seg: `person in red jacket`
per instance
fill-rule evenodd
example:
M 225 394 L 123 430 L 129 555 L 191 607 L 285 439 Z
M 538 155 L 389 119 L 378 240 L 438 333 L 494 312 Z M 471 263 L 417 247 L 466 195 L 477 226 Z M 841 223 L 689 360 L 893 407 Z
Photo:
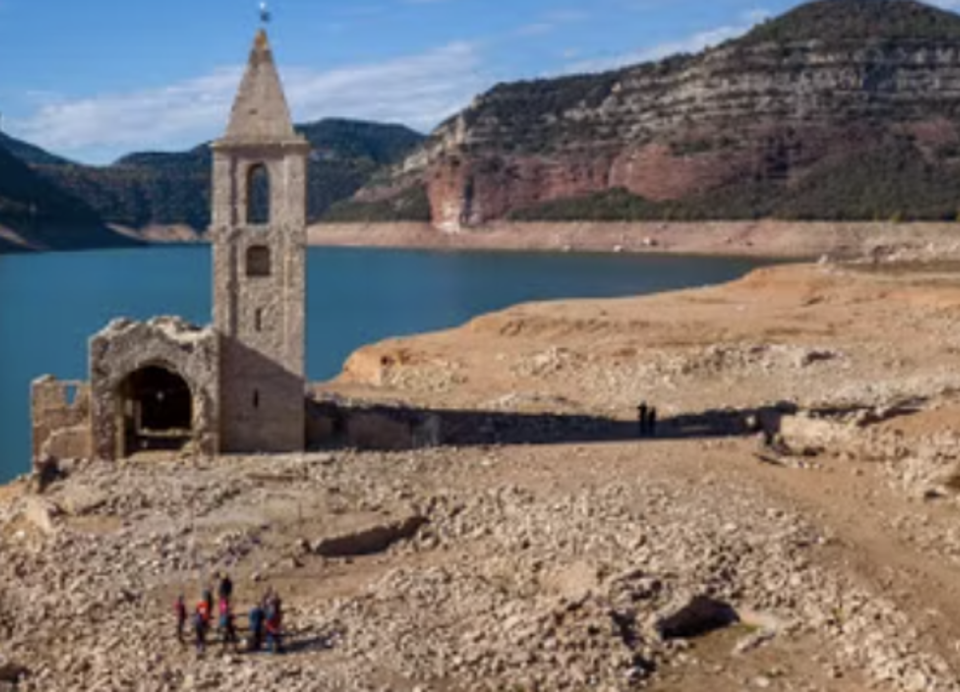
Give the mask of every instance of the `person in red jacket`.
M 282 653 L 282 605 L 279 596 L 274 595 L 267 612 L 266 627 L 268 647 L 272 653 Z
M 209 627 L 212 615 L 209 602 L 204 598 L 198 602 L 195 612 L 201 616 L 206 626 Z

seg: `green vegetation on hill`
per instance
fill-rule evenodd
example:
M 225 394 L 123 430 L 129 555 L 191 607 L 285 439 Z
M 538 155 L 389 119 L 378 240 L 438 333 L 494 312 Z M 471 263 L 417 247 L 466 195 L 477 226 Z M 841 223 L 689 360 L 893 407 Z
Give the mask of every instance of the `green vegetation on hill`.
M 414 222 L 429 222 L 431 218 L 431 210 L 425 187 L 417 184 L 404 190 L 401 194 L 375 202 L 361 202 L 353 200 L 344 200 L 333 204 L 320 220 L 330 223 L 395 222 L 409 221 Z
M 761 24 L 736 43 L 742 47 L 768 42 L 786 43 L 816 41 L 828 44 L 851 41 L 863 42 L 960 39 L 960 15 L 910 0 L 818 0 L 801 6 L 775 19 Z
M 512 212 L 511 219 L 528 221 L 565 221 L 582 220 L 605 221 L 638 220 L 690 221 L 699 220 L 745 220 L 767 218 L 790 220 L 918 220 L 931 221 L 956 220 L 960 211 L 960 164 L 945 151 L 938 156 L 926 157 L 907 139 L 893 139 L 878 143 L 876 148 L 834 161 L 825 161 L 795 181 L 767 178 L 743 180 L 700 195 L 673 201 L 653 202 L 619 188 L 590 195 L 560 199 Z
M 297 126 L 297 130 L 311 142 L 314 148 L 313 158 L 321 160 L 366 160 L 378 166 L 392 164 L 401 160 L 425 139 L 425 136 L 402 125 L 375 123 L 342 119 L 327 119 L 316 122 Z
M 169 153 L 151 152 L 130 154 L 105 167 L 92 167 L 75 164 L 8 137 L 1 144 L 25 159 L 49 185 L 83 201 L 94 212 L 107 222 L 137 228 L 153 225 L 188 225 L 199 232 L 209 226 L 211 155 L 209 145 L 204 144 L 186 152 Z M 318 220 L 334 202 L 349 198 L 383 166 L 398 162 L 424 139 L 422 135 L 402 126 L 333 119 L 302 125 L 297 128 L 313 145 L 308 171 L 308 219 Z
M 41 164 L 64 165 L 69 165 L 71 162 L 66 159 L 52 154 L 41 148 L 11 137 L 3 133 L 0 133 L 0 148 L 5 150 L 28 165 Z
M 141 165 L 117 165 L 99 168 L 76 165 L 66 166 L 35 166 L 36 172 L 58 187 L 83 200 L 99 213 L 107 222 L 138 228 L 153 224 L 185 224 L 199 230 L 209 225 L 209 194 L 210 180 L 209 165 L 200 167 L 188 164 L 180 166 L 167 163 L 161 167 Z
M 34 249 L 71 250 L 92 247 L 131 246 L 134 242 L 108 229 L 90 206 L 39 176 L 17 157 L 0 146 L 0 225 L 12 229 Z M 22 249 L 5 241 L 0 250 Z

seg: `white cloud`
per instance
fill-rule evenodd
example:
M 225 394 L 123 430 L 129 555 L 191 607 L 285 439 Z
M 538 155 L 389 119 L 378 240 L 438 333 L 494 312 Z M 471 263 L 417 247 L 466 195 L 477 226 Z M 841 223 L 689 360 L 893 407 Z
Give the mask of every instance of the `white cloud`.
M 161 88 L 64 100 L 47 94 L 34 115 L 10 124 L 10 130 L 18 136 L 56 152 L 77 156 L 91 156 L 103 161 L 131 150 L 182 148 L 217 136 L 223 131 L 243 70 L 241 66 L 217 69 L 203 76 Z M 420 54 L 367 65 L 350 66 L 324 71 L 302 68 L 280 67 L 294 119 L 303 122 L 331 116 L 400 122 L 425 131 L 467 104 L 477 92 L 490 85 L 479 75 L 479 49 L 476 43 L 454 43 Z
M 771 13 L 762 9 L 755 9 L 742 14 L 738 22 L 695 33 L 675 41 L 670 41 L 614 56 L 580 61 L 567 66 L 566 71 L 571 73 L 594 72 L 657 60 L 680 53 L 695 53 L 709 47 L 715 46 L 745 33 L 758 23 L 770 17 Z

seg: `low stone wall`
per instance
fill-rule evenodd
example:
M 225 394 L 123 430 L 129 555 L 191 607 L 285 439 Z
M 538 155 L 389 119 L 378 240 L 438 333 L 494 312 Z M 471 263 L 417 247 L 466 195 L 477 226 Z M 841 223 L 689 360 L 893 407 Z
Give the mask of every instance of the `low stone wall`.
M 45 457 L 68 458 L 90 458 L 92 450 L 90 431 L 91 391 L 89 383 L 78 381 L 61 381 L 51 376 L 45 376 L 33 381 L 31 395 L 32 417 L 32 449 L 34 464 Z
M 401 450 L 441 446 L 467 446 L 493 444 L 529 444 L 584 441 L 603 439 L 628 438 L 636 436 L 636 424 L 631 421 L 620 421 L 592 416 L 467 410 L 427 410 L 341 399 L 311 398 L 307 402 L 307 441 L 310 448 L 345 447 L 380 450 Z

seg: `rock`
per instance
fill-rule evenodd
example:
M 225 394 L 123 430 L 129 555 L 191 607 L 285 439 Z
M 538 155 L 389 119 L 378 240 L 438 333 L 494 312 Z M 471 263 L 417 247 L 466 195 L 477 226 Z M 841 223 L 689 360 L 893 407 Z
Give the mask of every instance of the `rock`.
M 23 512 L 23 517 L 43 533 L 48 534 L 54 533 L 56 529 L 54 522 L 54 518 L 63 512 L 57 505 L 38 496 L 28 496 L 25 500 Z
M 398 541 L 411 538 L 429 521 L 425 517 L 415 514 L 400 520 L 382 524 L 377 524 L 341 535 L 322 539 L 316 545 L 313 552 L 327 558 L 368 555 L 382 552 Z
M 74 483 L 66 486 L 60 498 L 61 505 L 67 513 L 76 516 L 80 516 L 92 513 L 104 506 L 109 500 L 108 494 L 104 491 L 84 485 Z
M 656 625 L 657 632 L 664 640 L 693 638 L 726 627 L 739 621 L 739 617 L 734 609 L 727 603 L 704 596 L 696 596 L 685 605 L 659 620 Z
M 7 659 L 0 657 L 0 682 L 15 684 L 28 675 L 29 672 L 27 668 Z

